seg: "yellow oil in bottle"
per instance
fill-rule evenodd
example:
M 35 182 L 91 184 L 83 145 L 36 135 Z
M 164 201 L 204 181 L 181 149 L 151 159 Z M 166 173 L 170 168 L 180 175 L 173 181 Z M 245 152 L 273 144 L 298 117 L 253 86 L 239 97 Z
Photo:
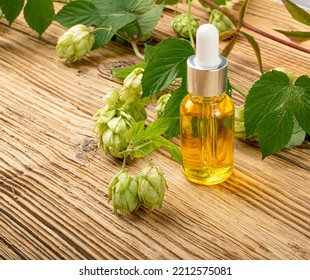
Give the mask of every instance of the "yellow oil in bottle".
M 180 129 L 181 149 L 183 157 L 183 171 L 185 175 L 189 180 L 199 184 L 210 185 L 216 184 L 224 181 L 230 176 L 233 170 L 234 146 L 234 107 L 232 99 L 226 93 L 213 97 L 208 97 L 196 96 L 189 93 L 183 100 L 180 107 Z

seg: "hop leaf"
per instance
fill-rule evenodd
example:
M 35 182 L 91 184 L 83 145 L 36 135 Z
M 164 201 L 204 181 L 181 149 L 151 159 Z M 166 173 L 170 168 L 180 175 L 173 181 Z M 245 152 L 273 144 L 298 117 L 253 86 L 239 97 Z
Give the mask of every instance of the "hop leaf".
M 263 158 L 276 152 L 284 148 L 289 142 L 294 132 L 294 124 L 293 120 L 296 119 L 301 128 L 305 130 L 306 133 L 310 133 L 310 120 L 309 116 L 310 106 L 310 78 L 305 75 L 298 78 L 292 86 L 290 78 L 287 74 L 280 71 L 273 70 L 264 74 L 252 87 L 246 99 L 245 108 L 245 125 L 247 137 L 257 133 L 261 149 L 263 154 Z
M 150 210 L 161 208 L 167 187 L 167 184 L 162 171 L 154 166 L 149 165 L 145 168 L 142 171 L 139 178 L 139 182 L 138 193 L 141 205 Z
M 213 0 L 211 1 L 218 5 L 224 5 L 226 4 L 226 0 Z M 206 8 L 212 8 L 203 0 L 198 0 L 201 5 Z
M 274 70 L 285 73 L 288 77 L 291 85 L 294 85 L 294 83 L 296 80 L 295 73 L 293 72 L 289 72 L 284 68 L 282 67 L 278 67 L 274 69 Z
M 58 40 L 56 47 L 56 51 L 59 58 L 64 59 L 70 62 L 74 62 L 80 59 L 85 55 L 90 52 L 95 42 L 95 38 L 93 34 L 89 28 L 81 24 L 79 24 L 72 27 L 65 32 Z

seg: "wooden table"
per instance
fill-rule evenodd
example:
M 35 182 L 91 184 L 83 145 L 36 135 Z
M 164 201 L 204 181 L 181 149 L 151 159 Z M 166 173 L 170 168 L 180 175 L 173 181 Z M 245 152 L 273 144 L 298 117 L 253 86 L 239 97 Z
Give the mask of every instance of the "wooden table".
M 57 39 L 66 29 L 54 22 L 40 40 L 20 16 L 10 29 L 5 19 L 0 22 L 0 246 L 0 259 L 310 259 L 310 211 L 309 207 L 310 189 L 310 153 L 307 145 L 280 152 L 261 161 L 261 151 L 256 146 L 240 140 L 235 140 L 235 166 L 233 175 L 224 183 L 210 187 L 192 184 L 184 178 L 179 165 L 163 152 L 156 152 L 151 157 L 154 163 L 163 169 L 169 186 L 162 209 L 152 212 L 141 209 L 133 215 L 115 215 L 107 198 L 107 185 L 116 172 L 121 168 L 121 161 L 105 155 L 97 146 L 96 138 L 92 133 L 92 116 L 102 105 L 102 97 L 113 88 L 120 89 L 122 81 L 113 79 L 109 71 L 114 65 L 140 62 L 131 49 L 115 42 L 95 51 L 88 57 L 74 64 L 65 64 L 56 57 L 55 50 Z M 310 56 L 275 42 L 249 31 L 257 40 L 261 47 L 265 70 L 283 66 L 299 75 L 310 74 Z M 273 28 L 306 30 L 305 26 L 293 21 L 282 5 L 264 0 L 250 2 L 246 21 L 264 30 L 283 38 Z M 260 75 L 253 51 L 245 40 L 240 40 L 230 56 L 230 80 L 246 91 Z M 174 36 L 169 24 L 174 15 L 173 8 L 167 8 L 154 33 L 154 38 L 158 41 L 169 36 Z M 130 161 L 128 167 L 131 173 L 138 173 L 145 165 L 147 160 Z M 194 0 L 193 12 L 201 18 L 200 23 L 206 23 L 209 16 Z M 154 103 L 148 107 L 149 120 L 155 120 Z M 234 98 L 236 105 L 244 101 L 235 93 Z M 235 11 L 240 8 L 240 1 L 233 1 Z M 179 5 L 178 12 L 186 11 L 186 5 Z M 303 43 L 304 47 L 310 49 L 310 43 Z

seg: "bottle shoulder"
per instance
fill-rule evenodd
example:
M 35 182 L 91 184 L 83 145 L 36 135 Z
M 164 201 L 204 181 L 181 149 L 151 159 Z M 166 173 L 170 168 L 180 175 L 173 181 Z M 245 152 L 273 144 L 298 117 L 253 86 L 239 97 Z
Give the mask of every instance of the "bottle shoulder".
M 219 96 L 213 97 L 208 97 L 208 98 L 195 95 L 193 95 L 189 93 L 184 98 L 181 103 L 181 106 L 193 106 L 197 105 L 202 104 L 213 106 L 217 106 L 222 105 L 220 106 L 234 107 L 234 103 L 231 97 L 224 93 Z
M 230 102 L 233 104 L 231 97 L 229 97 L 225 92 L 221 94 L 222 95 L 211 97 L 205 97 L 196 95 L 189 93 L 184 97 L 183 101 L 185 102 L 189 101 L 195 103 L 216 103 L 225 102 L 229 103 Z

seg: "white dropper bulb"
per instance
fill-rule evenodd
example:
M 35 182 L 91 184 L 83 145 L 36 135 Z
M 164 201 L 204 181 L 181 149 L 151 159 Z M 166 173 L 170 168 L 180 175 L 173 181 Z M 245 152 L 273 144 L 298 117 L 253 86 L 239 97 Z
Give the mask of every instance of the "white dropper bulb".
M 196 57 L 194 61 L 197 66 L 211 70 L 217 68 L 221 64 L 221 60 L 219 56 L 219 34 L 218 30 L 214 25 L 210 24 L 203 24 L 198 28 L 196 36 Z

